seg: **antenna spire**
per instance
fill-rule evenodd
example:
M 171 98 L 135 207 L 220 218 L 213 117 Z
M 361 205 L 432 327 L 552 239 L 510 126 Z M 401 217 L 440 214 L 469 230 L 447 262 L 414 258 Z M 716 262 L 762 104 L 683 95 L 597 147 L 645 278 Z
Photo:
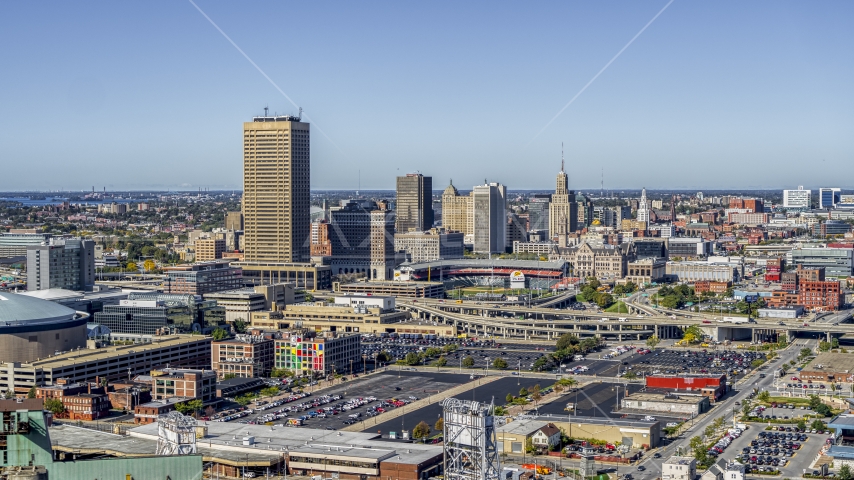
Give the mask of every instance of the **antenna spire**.
M 564 172 L 564 144 L 562 141 L 561 148 L 562 146 L 561 155 L 561 172 Z
M 265 106 L 264 109 L 265 115 L 263 116 L 267 117 L 268 115 L 268 106 Z

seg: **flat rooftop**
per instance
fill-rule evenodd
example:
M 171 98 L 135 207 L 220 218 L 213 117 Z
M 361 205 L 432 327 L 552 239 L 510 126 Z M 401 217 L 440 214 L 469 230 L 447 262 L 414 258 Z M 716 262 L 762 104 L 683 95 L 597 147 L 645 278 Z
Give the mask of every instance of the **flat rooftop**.
M 665 461 L 664 464 L 669 464 L 688 465 L 696 460 L 692 457 L 676 456 L 672 456 Z
M 803 366 L 802 371 L 819 371 L 831 373 L 848 373 L 854 375 L 854 355 L 843 353 L 831 353 L 821 353 L 804 367 Z
M 569 421 L 573 423 L 585 425 L 598 425 L 635 428 L 651 429 L 660 423 L 657 421 L 637 421 L 614 419 L 610 418 L 590 417 L 569 416 L 561 414 L 562 415 L 548 415 L 532 416 L 526 415 L 526 417 L 536 420 L 555 423 L 565 422 Z
M 665 396 L 664 394 L 650 393 L 635 393 L 623 398 L 626 400 L 636 401 L 670 403 L 681 404 L 695 404 L 700 402 L 707 398 L 707 397 L 699 395 L 693 396 L 674 395 Z
M 549 422 L 541 420 L 522 419 L 509 422 L 495 429 L 497 433 L 503 433 L 521 435 L 529 435 L 546 426 Z
M 399 443 L 381 440 L 379 435 L 375 433 L 336 431 L 296 427 L 274 427 L 224 422 L 207 422 L 208 435 L 198 441 L 204 448 L 218 451 L 222 449 L 237 453 L 239 458 L 248 453 L 268 451 L 275 455 L 280 455 L 284 452 L 303 451 L 307 453 L 321 453 L 327 456 L 334 456 L 337 452 L 346 457 L 357 457 L 371 459 L 387 456 L 394 456 L 393 462 L 398 463 L 417 465 L 442 454 L 443 450 L 441 446 L 412 443 Z M 158 424 L 152 423 L 129 430 L 131 438 L 146 439 L 156 444 L 158 436 Z M 247 436 L 255 437 L 255 446 L 242 446 L 242 439 Z
M 31 366 L 45 369 L 58 368 L 81 363 L 106 360 L 119 356 L 152 351 L 206 341 L 210 342 L 211 338 L 207 337 L 188 335 L 171 335 L 173 336 L 156 337 L 159 339 L 151 343 L 108 347 L 94 350 L 83 349 L 69 352 L 25 364 Z

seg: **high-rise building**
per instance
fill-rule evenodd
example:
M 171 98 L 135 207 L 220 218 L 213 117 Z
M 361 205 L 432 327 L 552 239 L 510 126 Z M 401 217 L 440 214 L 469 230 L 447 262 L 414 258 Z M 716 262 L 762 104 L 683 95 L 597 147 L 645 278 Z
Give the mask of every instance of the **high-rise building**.
M 396 217 L 396 231 L 402 233 L 413 231 L 425 231 L 432 228 L 434 218 L 432 204 L 432 177 L 425 176 L 419 173 L 412 173 L 397 178 Z
M 538 231 L 549 230 L 550 225 L 549 220 L 549 214 L 551 198 L 551 194 L 538 194 L 532 196 L 529 201 L 528 208 L 529 219 L 528 224 L 529 224 L 528 231 Z
M 382 210 L 375 210 L 370 213 L 370 266 L 371 270 L 369 276 L 371 279 L 380 281 L 391 280 L 394 276 L 395 258 L 394 231 L 395 223 L 390 211 Z
M 200 262 L 212 261 L 223 258 L 221 257 L 226 248 L 226 239 L 211 238 L 197 239 L 194 244 L 195 250 L 195 261 Z
M 810 208 L 811 204 L 811 190 L 805 190 L 803 186 L 799 186 L 797 190 L 783 190 L 783 208 L 790 210 L 806 210 Z
M 451 182 L 448 187 L 444 190 L 442 197 L 442 226 L 447 231 L 455 231 L 464 233 L 466 235 L 473 235 L 474 231 L 472 212 L 472 199 L 471 195 L 460 195 L 458 191 Z
M 333 274 L 363 274 L 370 277 L 372 270 L 372 212 L 379 210 L 374 201 L 365 201 L 349 200 L 342 202 L 342 206 L 331 211 L 331 221 L 329 229 L 332 257 L 330 264 Z M 393 259 L 393 230 L 390 235 L 392 255 Z M 388 228 L 393 228 L 393 221 L 385 218 L 385 222 L 392 222 Z
M 35 230 L 13 230 L 7 233 L 5 232 L 0 233 L 0 258 L 9 258 L 17 256 L 27 256 L 27 247 L 31 245 L 36 246 L 40 245 L 51 238 L 51 234 L 41 233 L 36 233 Z
M 648 225 L 650 218 L 650 209 L 648 201 L 646 195 L 646 191 L 643 187 L 641 198 L 638 205 L 637 212 L 636 220 L 639 222 L 646 222 Z
M 565 172 L 564 167 L 564 162 L 562 157 L 561 169 L 557 176 L 555 194 L 551 196 L 551 201 L 549 205 L 548 226 L 549 234 L 551 238 L 573 232 L 577 231 L 578 207 L 575 200 L 574 192 L 570 191 L 568 187 L 568 176 Z
M 819 188 L 819 208 L 835 208 L 837 204 L 841 201 L 841 188 Z
M 312 256 L 329 256 L 332 254 L 331 249 L 331 243 L 329 239 L 329 223 L 325 220 L 318 220 L 311 223 L 310 251 Z
M 480 253 L 505 253 L 506 245 L 506 186 L 499 183 L 486 183 L 474 187 L 472 193 L 472 212 L 474 228 L 474 251 Z
M 310 125 L 299 117 L 289 116 L 262 116 L 243 124 L 244 161 L 244 189 L 242 202 L 244 222 L 244 262 L 280 263 L 307 262 L 310 257 L 309 239 L 310 209 Z
M 164 267 L 167 277 L 164 283 L 163 289 L 164 293 L 179 295 L 203 295 L 209 293 L 231 290 L 243 287 L 242 272 L 240 268 L 231 267 L 228 261 L 219 259 L 203 262 Z
M 95 241 L 77 238 L 69 239 L 52 239 L 47 243 L 39 245 L 31 245 L 27 247 L 27 289 L 31 291 L 55 288 L 79 291 L 91 291 L 95 282 L 94 264 L 95 260 L 94 251 Z
M 447 259 L 459 259 L 464 257 L 464 234 L 460 232 L 446 232 L 433 229 L 425 232 L 412 232 L 395 234 L 395 251 L 405 251 L 414 263 L 426 262 Z

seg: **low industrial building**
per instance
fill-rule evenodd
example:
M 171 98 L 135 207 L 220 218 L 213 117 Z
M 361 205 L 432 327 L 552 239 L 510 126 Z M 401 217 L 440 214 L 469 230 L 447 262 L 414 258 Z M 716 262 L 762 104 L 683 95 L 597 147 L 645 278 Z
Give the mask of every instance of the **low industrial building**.
M 762 308 L 758 309 L 758 318 L 771 318 L 792 319 L 796 319 L 804 314 L 804 307 L 797 305 L 792 305 L 794 306 L 770 308 Z
M 843 353 L 829 353 L 821 353 L 800 370 L 799 376 L 802 380 L 806 380 L 830 382 L 854 382 L 854 355 Z
M 424 281 L 418 282 L 396 281 L 389 282 L 359 282 L 342 284 L 338 282 L 333 282 L 333 291 L 337 293 L 348 293 L 374 295 L 382 295 L 403 298 L 444 298 L 445 294 L 445 288 L 443 282 L 434 282 Z M 397 281 L 400 277 L 399 272 L 395 272 L 395 278 Z
M 589 417 L 570 417 L 569 421 L 559 420 L 552 416 L 533 417 L 536 420 L 549 421 L 571 438 L 580 439 L 590 438 L 605 441 L 611 443 L 619 442 L 632 448 L 647 449 L 657 447 L 660 441 L 661 425 L 659 421 L 631 421 L 618 419 Z
M 217 304 L 225 309 L 225 321 L 230 324 L 238 320 L 249 323 L 250 312 L 263 311 L 273 311 L 281 309 L 287 305 L 295 303 L 295 288 L 293 284 L 285 283 L 286 284 L 261 285 L 250 288 L 209 293 L 204 295 L 205 300 L 215 300 Z
M 698 393 L 709 398 L 712 403 L 727 393 L 727 380 L 725 374 L 709 374 L 707 375 L 649 375 L 645 377 L 645 384 L 648 389 L 658 389 L 667 390 L 674 394 L 681 390 L 687 393 Z
M 0 467 L 25 467 L 46 472 L 39 476 L 18 476 L 9 478 L 93 479 L 127 478 L 138 479 L 156 478 L 161 479 L 203 480 L 202 454 L 178 455 L 156 455 L 156 442 L 151 443 L 151 448 L 137 448 L 121 458 L 109 458 L 109 450 L 116 448 L 117 444 L 134 445 L 132 438 L 68 425 L 49 427 L 42 399 L 19 399 L 15 400 L 0 400 L 0 422 L 4 443 L 3 454 L 0 458 Z
M 710 408 L 710 402 L 707 396 L 698 395 L 677 395 L 669 394 L 665 395 L 649 393 L 636 393 L 626 397 L 622 398 L 620 402 L 621 408 L 640 412 L 659 413 L 666 413 L 679 416 L 695 416 L 705 412 Z
M 112 346 L 104 348 L 80 350 L 46 357 L 35 361 L 19 363 L 15 362 L 0 363 L 0 388 L 26 394 L 32 386 L 56 384 L 57 380 L 64 378 L 69 382 L 82 382 L 93 381 L 97 378 L 105 378 L 109 380 L 127 379 L 135 375 L 146 374 L 153 369 L 168 364 L 174 367 L 187 366 L 210 365 L 211 338 L 197 335 L 176 335 L 172 336 L 155 337 L 155 341 L 147 344 L 135 345 Z

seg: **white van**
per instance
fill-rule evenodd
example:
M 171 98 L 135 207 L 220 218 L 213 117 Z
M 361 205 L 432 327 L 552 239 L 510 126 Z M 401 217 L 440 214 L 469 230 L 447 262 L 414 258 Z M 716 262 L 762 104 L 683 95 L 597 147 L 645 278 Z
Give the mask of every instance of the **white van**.
M 627 320 L 626 318 L 622 317 L 617 320 L 620 322 L 626 322 Z
M 352 414 L 348 415 L 349 418 L 354 419 L 358 419 L 361 415 L 361 413 L 354 413 L 356 414 Z

